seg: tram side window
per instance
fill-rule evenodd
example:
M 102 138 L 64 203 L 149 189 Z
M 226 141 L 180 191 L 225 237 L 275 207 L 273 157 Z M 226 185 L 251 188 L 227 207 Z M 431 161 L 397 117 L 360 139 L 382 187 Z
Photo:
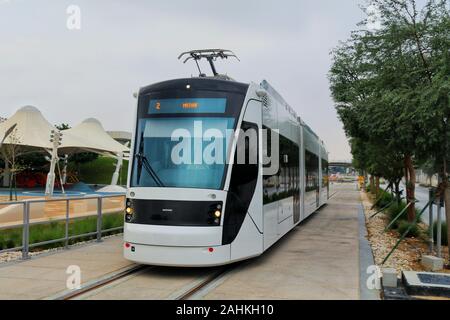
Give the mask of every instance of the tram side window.
M 317 190 L 319 187 L 319 160 L 318 156 L 314 154 L 307 150 L 305 152 L 305 160 L 306 182 L 306 192 Z
M 279 185 L 279 173 L 272 175 L 265 175 L 263 178 L 263 203 L 268 204 L 277 201 Z M 274 140 L 279 139 L 277 132 L 273 131 L 264 125 L 263 129 L 266 130 L 267 134 L 266 138 L 262 140 L 263 144 L 263 153 L 269 157 L 272 157 L 272 150 L 271 141 Z M 268 167 L 271 165 L 269 164 L 263 166 Z
M 284 187 L 281 191 L 281 194 L 279 195 L 279 199 L 282 199 L 294 196 L 299 192 L 298 178 L 299 170 L 299 148 L 297 144 L 290 140 L 280 135 L 280 164 L 282 175 L 283 173 L 282 181 L 284 181 Z
M 299 165 L 299 146 L 292 141 L 281 135 L 278 135 L 279 143 L 279 170 L 276 175 L 268 176 L 264 176 L 263 190 L 264 194 L 263 193 L 264 204 L 268 204 L 274 202 L 297 195 L 299 192 L 300 185 L 299 172 L 300 174 Z M 267 139 L 267 155 L 271 155 L 270 139 Z M 273 131 L 270 131 L 270 129 L 264 128 L 269 131 L 268 136 L 269 138 L 271 134 L 277 134 Z
M 279 157 L 279 161 L 280 169 L 279 173 L 280 187 L 278 198 L 281 199 L 285 198 L 289 196 L 289 187 L 290 183 L 289 168 L 290 154 L 289 150 L 290 146 L 289 144 L 289 140 L 284 137 L 285 136 L 279 135 L 279 150 L 280 148 Z
M 329 176 L 328 178 L 329 173 L 328 168 L 328 163 L 325 159 L 321 159 L 322 163 L 322 187 L 324 188 L 328 186 Z

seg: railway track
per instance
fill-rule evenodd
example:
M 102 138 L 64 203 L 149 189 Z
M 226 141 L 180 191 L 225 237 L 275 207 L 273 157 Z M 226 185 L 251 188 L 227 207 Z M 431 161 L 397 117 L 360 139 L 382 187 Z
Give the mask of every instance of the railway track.
M 72 300 L 87 294 L 88 293 L 101 288 L 118 281 L 129 276 L 137 273 L 150 267 L 141 265 L 134 265 L 132 266 L 112 275 L 108 275 L 99 279 L 94 280 L 83 286 L 79 289 L 76 289 L 58 296 L 53 299 L 57 300 Z
M 136 277 L 143 271 L 155 268 L 157 267 L 141 265 L 133 265 L 114 274 L 105 276 L 101 278 L 91 281 L 79 289 L 74 290 L 49 298 L 53 300 L 72 300 L 89 298 L 89 297 L 97 292 L 107 291 L 109 287 L 119 283 L 126 283 L 127 278 Z M 186 286 L 184 286 L 181 290 L 168 295 L 168 299 L 179 300 L 188 300 L 193 298 L 201 292 L 207 293 L 207 288 L 211 287 L 218 281 L 223 278 L 226 274 L 235 269 L 237 265 L 232 265 L 228 266 L 225 266 L 213 271 L 205 276 L 196 279 Z
M 227 273 L 234 269 L 237 266 L 226 266 L 224 267 L 223 267 L 219 270 L 211 275 L 206 277 L 203 281 L 199 282 L 198 284 L 187 290 L 183 293 L 176 297 L 175 296 L 175 300 L 188 300 L 210 285 L 214 284 L 215 282 L 219 280 Z

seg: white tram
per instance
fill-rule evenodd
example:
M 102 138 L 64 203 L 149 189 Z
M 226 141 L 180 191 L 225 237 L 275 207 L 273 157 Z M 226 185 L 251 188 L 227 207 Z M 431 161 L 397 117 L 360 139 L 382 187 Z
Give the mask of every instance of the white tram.
M 267 82 L 246 84 L 235 81 L 214 71 L 213 59 L 232 56 L 228 50 L 193 50 L 185 54 L 196 61 L 205 58 L 210 62 L 214 74 L 211 78 L 202 74 L 198 77 L 165 81 L 145 87 L 139 91 L 128 177 L 126 209 L 124 228 L 124 255 L 126 259 L 144 264 L 171 266 L 215 266 L 259 256 L 293 228 L 326 203 L 329 195 L 328 182 L 328 155 L 323 143 L 273 88 Z

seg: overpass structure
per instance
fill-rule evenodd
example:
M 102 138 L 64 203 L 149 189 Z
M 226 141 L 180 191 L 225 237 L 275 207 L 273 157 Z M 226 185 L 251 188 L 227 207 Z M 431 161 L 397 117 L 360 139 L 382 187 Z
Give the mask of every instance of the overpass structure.
M 333 159 L 329 162 L 329 166 L 331 167 L 336 166 L 344 167 L 348 168 L 353 167 L 352 162 L 352 160 L 343 160 Z
M 330 174 L 339 174 L 350 175 L 354 176 L 356 173 L 352 163 L 352 160 L 344 160 L 332 159 L 329 163 L 329 170 Z

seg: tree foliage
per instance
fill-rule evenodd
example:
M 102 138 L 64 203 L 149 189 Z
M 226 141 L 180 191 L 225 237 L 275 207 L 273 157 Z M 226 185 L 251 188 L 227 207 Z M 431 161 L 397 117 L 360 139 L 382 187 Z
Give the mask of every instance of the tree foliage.
M 342 43 L 332 52 L 334 60 L 329 75 L 332 95 L 340 118 L 344 125 L 345 132 L 351 140 L 352 154 L 357 164 L 372 175 L 384 177 L 393 183 L 405 175 L 407 185 L 407 201 L 414 201 L 414 190 L 415 180 L 414 161 L 427 161 L 430 157 L 437 159 L 438 169 L 443 176 L 447 177 L 445 165 L 449 158 L 449 129 L 447 120 L 449 116 L 450 70 L 450 49 L 449 0 L 428 0 L 424 7 L 419 8 L 415 0 L 372 0 L 370 6 L 373 10 L 366 10 L 368 19 L 361 22 L 358 30 L 353 32 L 348 40 Z M 367 29 L 367 21 L 378 19 L 379 28 Z M 413 205 L 409 212 L 409 219 L 413 221 L 415 213 Z

